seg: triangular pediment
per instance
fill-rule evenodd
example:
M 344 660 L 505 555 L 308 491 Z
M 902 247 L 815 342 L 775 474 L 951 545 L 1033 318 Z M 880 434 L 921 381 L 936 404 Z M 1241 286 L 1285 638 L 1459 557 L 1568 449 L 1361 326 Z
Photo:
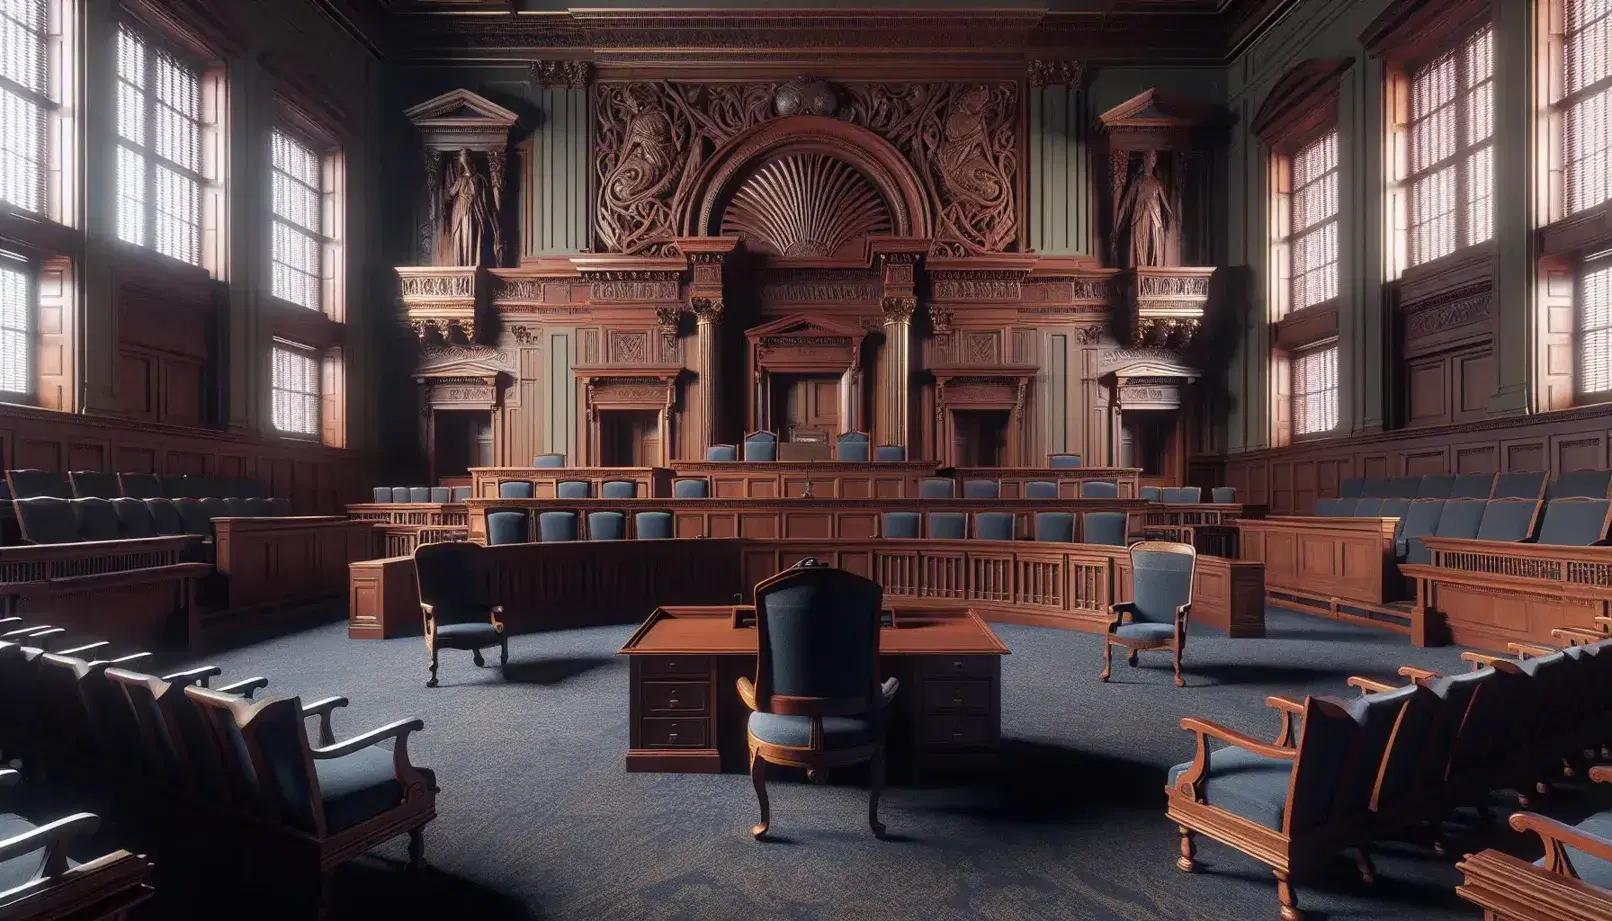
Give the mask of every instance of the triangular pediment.
M 1134 127 L 1158 128 L 1163 127 L 1189 127 L 1203 124 L 1210 120 L 1210 110 L 1199 103 L 1155 88 L 1151 88 L 1101 114 L 1098 121 L 1104 128 L 1111 131 L 1117 128 Z
M 411 107 L 404 114 L 418 127 L 438 127 L 450 125 L 458 127 L 510 128 L 517 122 L 519 115 L 467 89 L 455 89 Z
M 746 330 L 746 336 L 752 339 L 764 337 L 786 336 L 805 338 L 839 338 L 848 337 L 859 341 L 866 333 L 860 326 L 844 324 L 833 319 L 794 314 Z

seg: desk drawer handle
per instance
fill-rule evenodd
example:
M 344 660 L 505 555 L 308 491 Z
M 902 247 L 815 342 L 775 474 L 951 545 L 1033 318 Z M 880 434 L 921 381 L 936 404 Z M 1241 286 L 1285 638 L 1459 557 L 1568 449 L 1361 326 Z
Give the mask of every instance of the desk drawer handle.
M 952 663 L 954 670 L 961 670 L 965 667 L 965 663 L 961 660 L 953 660 L 953 663 Z
M 668 741 L 673 743 L 677 742 L 679 738 L 679 734 L 676 730 L 676 724 L 673 723 L 668 734 Z

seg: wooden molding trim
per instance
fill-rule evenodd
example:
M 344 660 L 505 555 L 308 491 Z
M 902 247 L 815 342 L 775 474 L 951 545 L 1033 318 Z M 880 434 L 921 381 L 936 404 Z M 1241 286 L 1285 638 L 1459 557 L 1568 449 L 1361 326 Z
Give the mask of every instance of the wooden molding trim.
M 1488 0 L 1404 0 L 1389 5 L 1360 35 L 1360 40 L 1370 57 L 1385 56 L 1398 59 L 1419 58 L 1447 43 L 1451 37 L 1463 32 L 1466 25 L 1488 15 L 1490 5 Z
M 1612 202 L 1605 202 L 1579 212 L 1539 229 L 1538 244 L 1540 255 L 1568 258 L 1578 258 L 1612 247 Z
M 226 5 L 207 0 L 123 0 L 123 6 L 135 19 L 160 32 L 192 54 L 206 61 L 220 61 L 227 57 L 243 53 L 247 46 L 239 26 L 224 11 Z
M 1252 132 L 1269 147 L 1279 148 L 1309 134 L 1319 127 L 1336 122 L 1339 88 L 1344 75 L 1354 63 L 1353 57 L 1327 59 L 1311 58 L 1294 65 L 1272 87 L 1250 125 Z
M 1275 324 L 1275 344 L 1277 348 L 1291 352 L 1337 337 L 1339 329 L 1337 304 L 1335 300 L 1324 304 L 1312 306 L 1289 314 Z

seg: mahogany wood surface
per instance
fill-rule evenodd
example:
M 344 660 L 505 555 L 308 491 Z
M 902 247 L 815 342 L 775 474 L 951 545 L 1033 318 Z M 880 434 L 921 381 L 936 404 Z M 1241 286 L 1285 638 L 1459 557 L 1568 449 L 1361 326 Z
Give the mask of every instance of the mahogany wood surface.
M 867 463 L 832 461 L 781 461 L 774 462 L 701 462 L 673 463 L 677 478 L 706 478 L 710 484 L 709 495 L 714 498 L 735 499 L 739 498 L 768 499 L 803 496 L 809 486 L 814 497 L 858 499 L 918 497 L 921 480 L 941 475 L 933 462 L 909 462 Z
M 1414 583 L 1415 593 L 1412 609 L 1412 641 L 1418 645 L 1452 644 L 1504 651 L 1511 642 L 1556 643 L 1552 630 L 1569 627 L 1601 631 L 1594 618 L 1612 613 L 1612 547 L 1574 547 L 1429 537 L 1421 538 L 1433 555 L 1432 564 L 1401 566 L 1402 574 Z
M 1485 921 L 1599 921 L 1612 916 L 1612 892 L 1559 873 L 1555 873 L 1500 851 L 1489 849 L 1468 856 L 1456 865 L 1463 875 L 1463 883 L 1455 889 L 1458 895 L 1483 909 Z
M 656 608 L 619 652 L 630 657 L 630 741 L 626 761 L 628 771 L 746 771 L 745 709 L 735 689 L 738 677 L 754 678 L 758 636 L 753 622 L 735 627 L 734 607 L 730 606 L 673 606 Z M 892 708 L 889 738 L 891 762 L 921 771 L 984 763 L 992 757 L 1000 737 L 1000 657 L 1010 652 L 972 609 L 935 608 L 920 601 L 900 601 L 892 625 L 880 630 L 880 678 L 898 677 L 901 686 Z
M 194 637 L 194 626 L 201 615 L 198 593 L 199 582 L 211 574 L 212 568 L 203 563 L 177 563 L 2 586 L 7 613 L 26 615 L 78 635 L 90 636 L 135 648 L 147 648 L 170 639 L 188 628 Z
M 443 526 L 456 526 L 463 527 L 466 523 L 466 510 L 463 503 L 352 503 L 345 507 L 350 518 L 395 524 Z
M 1328 604 L 1342 603 L 1380 606 L 1400 598 L 1403 586 L 1394 554 L 1393 537 L 1398 518 L 1351 518 L 1274 516 L 1266 519 L 1237 520 L 1240 559 L 1264 562 L 1266 587 L 1278 604 L 1286 601 L 1282 596 Z
M 338 596 L 346 589 L 348 564 L 373 557 L 375 550 L 374 523 L 334 517 L 295 517 L 287 518 L 214 518 L 216 571 L 224 582 L 223 610 L 208 619 L 240 616 L 240 609 L 311 600 L 328 596 Z
M 1140 469 L 1109 467 L 1051 468 L 1023 467 L 958 467 L 948 470 L 959 481 L 958 492 L 961 495 L 961 481 L 975 479 L 997 480 L 1000 484 L 1002 498 L 1017 498 L 1022 496 L 1026 482 L 1051 481 L 1059 484 L 1059 498 L 1080 498 L 1080 483 L 1091 481 L 1109 481 L 1118 483 L 1119 497 L 1134 499 L 1140 496 Z
M 554 498 L 560 481 L 582 480 L 590 483 L 593 497 L 600 496 L 604 481 L 625 480 L 635 482 L 639 497 L 671 496 L 672 471 L 664 467 L 631 468 L 627 467 L 578 467 L 556 468 L 514 467 L 476 467 L 469 470 L 473 497 L 498 498 L 498 483 L 508 481 L 532 482 L 534 489 L 534 496 L 538 498 Z

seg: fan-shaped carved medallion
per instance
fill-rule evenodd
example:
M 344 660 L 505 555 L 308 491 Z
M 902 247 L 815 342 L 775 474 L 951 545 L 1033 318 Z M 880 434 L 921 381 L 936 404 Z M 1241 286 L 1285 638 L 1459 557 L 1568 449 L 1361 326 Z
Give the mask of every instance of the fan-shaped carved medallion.
M 844 162 L 823 154 L 793 153 L 772 160 L 755 170 L 737 189 L 723 215 L 722 233 L 742 233 L 752 248 L 765 249 L 786 257 L 817 258 L 834 256 L 859 245 L 866 236 L 893 232 L 892 212 L 877 189 L 861 172 Z

